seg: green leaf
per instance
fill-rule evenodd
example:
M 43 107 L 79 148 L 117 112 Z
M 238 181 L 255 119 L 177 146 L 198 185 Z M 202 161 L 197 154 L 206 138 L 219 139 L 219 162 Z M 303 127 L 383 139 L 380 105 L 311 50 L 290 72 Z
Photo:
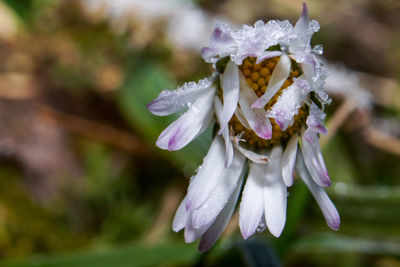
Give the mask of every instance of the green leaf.
M 165 266 L 175 266 L 179 264 L 187 263 L 193 261 L 198 254 L 196 246 L 192 244 L 191 245 L 180 243 L 182 244 L 171 244 L 154 247 L 147 247 L 142 244 L 137 244 L 112 248 L 108 248 L 82 253 L 68 254 L 48 256 L 38 256 L 23 260 L 8 261 L 0 263 L 0 267 L 74 267 L 88 266 L 105 267 L 137 267 L 156 266 L 160 265 Z

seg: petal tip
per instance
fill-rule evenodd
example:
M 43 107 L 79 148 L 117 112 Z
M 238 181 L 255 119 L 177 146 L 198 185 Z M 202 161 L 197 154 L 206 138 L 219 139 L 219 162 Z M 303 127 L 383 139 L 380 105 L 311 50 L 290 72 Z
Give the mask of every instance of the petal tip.
M 328 225 L 332 230 L 337 231 L 340 229 L 340 219 L 338 215 L 337 217 L 328 222 Z

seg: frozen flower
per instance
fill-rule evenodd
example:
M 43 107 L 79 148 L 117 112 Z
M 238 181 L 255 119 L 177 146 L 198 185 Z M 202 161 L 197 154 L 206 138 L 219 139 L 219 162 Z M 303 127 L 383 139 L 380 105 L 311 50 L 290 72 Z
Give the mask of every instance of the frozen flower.
M 324 190 L 331 182 L 321 152 L 318 135 L 326 133 L 323 108 L 330 100 L 323 88 L 327 73 L 317 54 L 322 53 L 321 46 L 310 47 L 310 38 L 319 28 L 317 21 L 310 21 L 305 3 L 302 16 L 294 27 L 287 21 L 270 21 L 266 23 L 259 21 L 252 27 L 246 25 L 235 31 L 222 24 L 217 24 L 207 47 L 202 50 L 202 56 L 208 62 L 214 63 L 215 74 L 196 83 L 190 82 L 173 91 L 165 90 L 147 106 L 154 115 L 163 116 L 186 110 L 182 116 L 163 131 L 157 141 L 157 146 L 171 151 L 180 149 L 200 135 L 215 118 L 218 126 L 210 148 L 201 166 L 192 178 L 186 195 L 177 211 L 173 224 L 173 231 L 184 229 L 185 242 L 192 242 L 201 237 L 200 250 L 208 250 L 219 237 L 230 219 L 240 196 L 239 225 L 244 239 L 267 228 L 276 238 L 281 234 L 286 220 L 287 188 L 293 185 L 294 169 L 308 187 L 319 205 L 329 227 L 335 230 L 339 228 L 340 221 L 338 212 Z

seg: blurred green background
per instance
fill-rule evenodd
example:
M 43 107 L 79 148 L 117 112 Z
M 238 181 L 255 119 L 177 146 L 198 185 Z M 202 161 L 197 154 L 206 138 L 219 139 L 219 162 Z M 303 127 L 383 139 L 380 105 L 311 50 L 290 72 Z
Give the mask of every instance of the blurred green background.
M 331 232 L 307 189 L 300 181 L 289 189 L 288 218 L 282 236 L 276 240 L 267 231 L 244 242 L 239 235 L 236 215 L 222 237 L 212 250 L 204 254 L 198 253 L 196 244 L 185 244 L 182 233 L 175 234 L 170 227 L 175 210 L 184 194 L 190 177 L 203 158 L 211 139 L 212 131 L 207 131 L 191 145 L 179 152 L 167 152 L 157 149 L 154 144 L 158 135 L 175 117 L 155 117 L 144 107 L 164 89 L 172 89 L 186 81 L 197 80 L 211 74 L 212 70 L 200 57 L 200 48 L 205 46 L 215 20 L 222 19 L 238 24 L 253 24 L 257 19 L 288 19 L 294 24 L 301 12 L 301 2 L 293 0 L 222 0 L 146 0 L 3 0 L 0 6 L 0 266 L 368 266 L 391 267 L 400 266 L 400 88 L 400 2 L 396 0 L 307 1 L 311 18 L 320 21 L 321 29 L 313 38 L 313 44 L 323 43 L 326 59 L 359 78 L 359 88 L 343 88 L 345 93 L 332 91 L 333 104 L 328 108 L 327 126 L 331 133 L 325 140 L 323 152 L 333 183 L 328 190 L 341 215 L 341 230 Z M 352 89 L 365 91 L 373 98 L 369 108 L 348 105 Z

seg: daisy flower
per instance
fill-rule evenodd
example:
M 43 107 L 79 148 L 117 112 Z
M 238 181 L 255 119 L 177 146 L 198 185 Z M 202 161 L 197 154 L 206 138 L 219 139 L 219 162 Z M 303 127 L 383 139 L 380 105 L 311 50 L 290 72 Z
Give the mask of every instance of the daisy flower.
M 287 21 L 257 21 L 254 26 L 243 25 L 239 30 L 232 30 L 224 23 L 217 23 L 209 41 L 209 46 L 202 49 L 202 56 L 206 62 L 213 63 L 215 71 L 213 75 L 198 82 L 189 82 L 175 90 L 165 90 L 147 106 L 154 115 L 163 116 L 186 110 L 181 117 L 166 128 L 160 135 L 156 143 L 159 148 L 172 151 L 181 149 L 199 135 L 213 122 L 217 123 L 215 135 L 209 150 L 197 172 L 191 179 L 186 195 L 178 209 L 173 222 L 173 231 L 184 229 L 185 242 L 193 242 L 200 238 L 199 250 L 204 251 L 210 248 L 221 234 L 229 221 L 240 197 L 239 216 L 240 231 L 245 239 L 254 234 L 268 228 L 272 235 L 279 237 L 286 222 L 287 188 L 294 184 L 294 170 L 307 186 L 317 202 L 330 228 L 338 230 L 340 221 L 338 212 L 323 188 L 330 185 L 330 180 L 320 149 L 319 134 L 326 134 L 324 106 L 331 101 L 323 89 L 327 72 L 318 56 L 322 51 L 320 44 L 312 48 L 310 42 L 312 35 L 319 30 L 319 22 L 309 19 L 307 6 L 303 3 L 303 12 L 295 27 Z

